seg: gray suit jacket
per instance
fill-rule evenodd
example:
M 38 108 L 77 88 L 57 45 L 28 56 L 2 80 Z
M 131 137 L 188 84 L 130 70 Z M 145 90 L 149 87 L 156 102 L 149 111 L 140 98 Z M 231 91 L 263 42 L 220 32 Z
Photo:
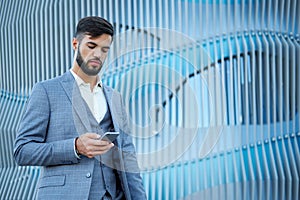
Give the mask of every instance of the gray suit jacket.
M 90 126 L 85 108 L 82 104 L 83 100 L 80 95 L 79 89 L 71 73 L 69 71 L 61 76 L 53 79 L 38 83 L 34 87 L 26 107 L 15 142 L 14 155 L 16 162 L 20 165 L 43 166 L 38 187 L 38 199 L 87 199 L 91 185 L 91 176 L 93 176 L 94 160 L 84 157 L 79 160 L 74 153 L 74 138 L 90 130 Z M 120 136 L 117 139 L 111 163 L 116 168 L 119 175 L 120 183 L 127 199 L 146 199 L 145 191 L 142 184 L 142 180 L 138 171 L 134 147 L 132 143 L 132 139 L 129 134 L 128 121 L 122 100 L 119 93 L 104 85 L 104 92 L 112 117 L 115 130 L 120 132 Z

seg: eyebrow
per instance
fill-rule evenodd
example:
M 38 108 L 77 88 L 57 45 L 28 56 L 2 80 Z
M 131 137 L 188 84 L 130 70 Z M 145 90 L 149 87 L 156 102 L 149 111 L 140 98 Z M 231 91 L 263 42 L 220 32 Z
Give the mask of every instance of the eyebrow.
M 88 42 L 86 43 L 92 45 L 97 46 L 97 44 L 93 42 Z
M 89 45 L 92 45 L 97 46 L 99 45 L 93 42 L 90 41 L 86 43 Z M 104 46 L 101 48 L 105 48 L 110 49 L 110 46 Z

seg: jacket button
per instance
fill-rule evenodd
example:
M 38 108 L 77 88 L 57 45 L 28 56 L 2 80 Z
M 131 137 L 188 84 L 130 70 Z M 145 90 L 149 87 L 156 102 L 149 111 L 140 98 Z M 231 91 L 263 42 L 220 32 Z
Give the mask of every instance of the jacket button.
M 90 178 L 91 177 L 91 173 L 89 171 L 86 175 L 86 178 Z

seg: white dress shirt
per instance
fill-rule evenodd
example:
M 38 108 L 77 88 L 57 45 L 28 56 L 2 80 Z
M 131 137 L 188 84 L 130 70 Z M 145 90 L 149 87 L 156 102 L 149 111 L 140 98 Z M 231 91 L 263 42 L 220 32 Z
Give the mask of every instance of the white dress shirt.
M 99 77 L 98 76 L 98 81 L 96 85 L 94 87 L 92 91 L 91 91 L 89 83 L 85 83 L 72 69 L 70 71 L 72 75 L 73 75 L 78 86 L 80 91 L 81 95 L 87 104 L 90 110 L 97 121 L 99 123 L 100 123 L 107 111 L 107 104 L 102 87 L 102 83 Z M 74 140 L 74 153 L 77 158 L 80 159 L 80 154 L 79 156 L 76 150 L 76 148 L 75 141 L 76 143 L 76 137 Z
M 90 110 L 97 121 L 99 123 L 100 123 L 107 111 L 107 104 L 102 87 L 102 83 L 99 77 L 98 76 L 98 81 L 92 91 L 91 91 L 89 83 L 85 83 L 72 69 L 70 70 L 76 81 L 78 86 L 81 93 L 81 95 L 87 104 Z

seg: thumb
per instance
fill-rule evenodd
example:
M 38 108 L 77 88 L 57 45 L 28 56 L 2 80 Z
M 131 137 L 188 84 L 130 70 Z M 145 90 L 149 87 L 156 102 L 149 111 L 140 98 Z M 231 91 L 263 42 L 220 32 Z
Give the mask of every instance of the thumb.
M 88 133 L 84 134 L 85 136 L 91 139 L 99 139 L 101 136 L 99 134 L 93 133 Z

